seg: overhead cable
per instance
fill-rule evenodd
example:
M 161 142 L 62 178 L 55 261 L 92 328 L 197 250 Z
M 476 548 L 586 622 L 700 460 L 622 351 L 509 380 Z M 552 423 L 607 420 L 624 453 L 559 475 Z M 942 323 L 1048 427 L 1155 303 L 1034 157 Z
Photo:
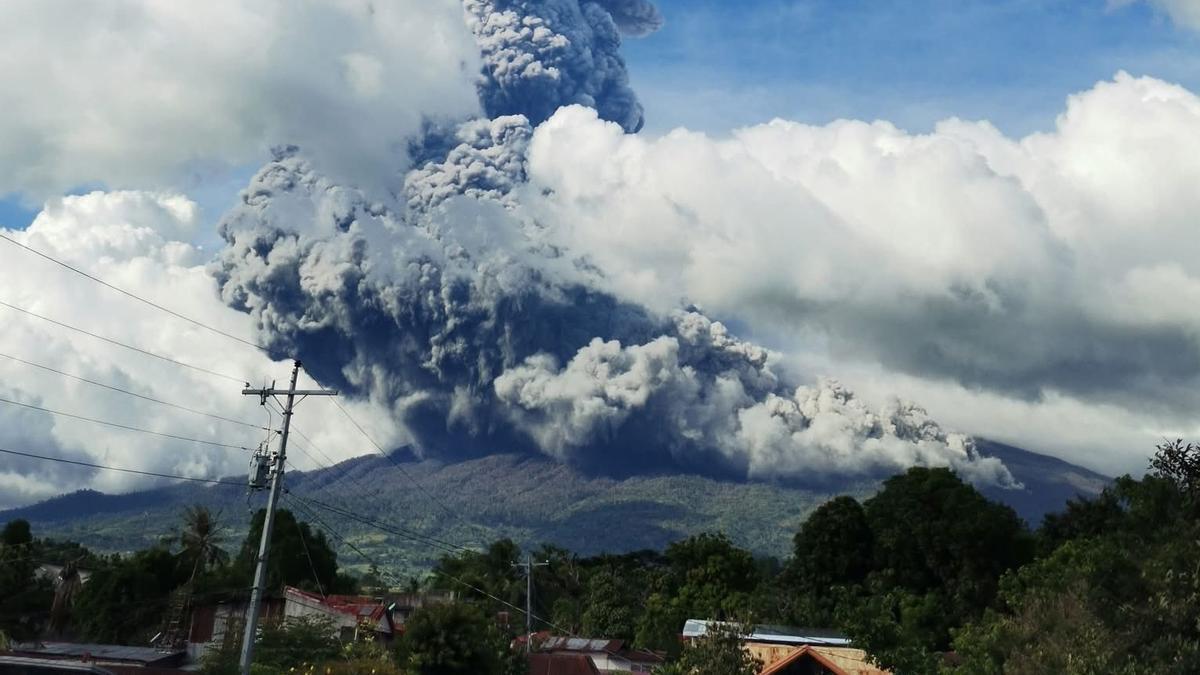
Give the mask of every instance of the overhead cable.
M 210 445 L 234 449 L 249 450 L 249 447 L 181 436 L 103 420 L 51 409 L 31 404 L 16 401 L 0 397 L 0 402 L 12 405 L 40 411 L 55 415 L 79 420 L 91 423 L 108 426 L 125 430 L 194 443 Z
M 0 353 L 0 357 L 6 358 L 32 367 L 40 369 L 95 386 L 180 410 L 202 416 L 235 424 L 259 430 L 270 430 L 266 427 L 240 420 L 206 412 L 178 404 L 148 396 L 118 387 L 79 376 L 48 366 L 23 359 L 4 353 Z
M 551 621 L 507 601 L 452 574 L 435 568 L 431 572 L 446 578 L 524 615 L 528 615 L 531 619 L 570 637 L 578 638 L 579 636 L 573 632 L 559 626 Z M 350 547 L 366 561 L 376 565 L 378 569 L 383 569 L 376 561 L 344 537 L 336 530 L 318 520 L 329 534 Z M 289 494 L 285 497 L 290 497 L 294 504 L 297 500 L 312 503 L 311 501 L 301 498 L 294 494 Z M 616 656 L 620 655 L 607 649 L 601 649 L 611 655 Z M 304 510 L 313 515 L 311 510 L 305 508 Z M 303 507 L 303 503 L 297 505 Z
M 186 476 L 104 465 L 82 461 L 23 452 L 0 448 L 0 453 L 23 457 L 56 462 L 93 468 L 103 470 L 187 481 L 213 484 L 232 485 L 245 488 L 245 483 L 235 481 L 190 477 Z
M 361 523 L 400 537 L 439 548 L 449 553 L 474 552 L 474 550 L 434 537 L 388 524 L 345 508 L 335 506 L 319 501 L 308 496 L 303 497 L 292 493 L 294 497 L 312 505 Z
M 246 379 L 237 377 L 178 360 L 101 335 L 37 313 L 10 303 L 0 300 L 0 305 L 16 311 L 50 323 L 132 351 L 183 367 L 238 383 L 245 383 Z
M 19 247 L 40 257 L 119 293 L 172 316 L 214 333 L 254 348 L 266 350 L 264 346 L 250 340 L 244 339 L 154 302 L 104 280 L 58 259 L 48 254 L 18 241 L 4 234 L 0 234 L 0 239 Z

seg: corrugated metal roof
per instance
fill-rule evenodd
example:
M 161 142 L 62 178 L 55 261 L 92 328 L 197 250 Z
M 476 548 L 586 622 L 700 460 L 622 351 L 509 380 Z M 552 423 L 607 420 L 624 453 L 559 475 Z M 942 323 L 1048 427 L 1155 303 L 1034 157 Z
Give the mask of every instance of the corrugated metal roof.
M 843 634 L 827 629 L 815 629 L 773 625 L 755 625 L 750 634 L 744 636 L 744 640 L 788 644 L 818 644 L 844 646 L 850 644 L 850 639 Z M 707 634 L 709 626 L 723 625 L 736 628 L 737 624 L 695 619 L 689 619 L 685 623 L 682 635 L 686 638 L 700 637 Z
M 89 664 L 66 662 L 41 658 L 8 656 L 0 655 L 0 670 L 23 673 L 57 672 L 56 673 L 70 672 L 89 673 L 95 675 L 113 675 L 111 670 Z
M 324 597 L 290 586 L 285 588 L 285 594 L 295 597 L 300 597 L 339 613 L 354 616 L 359 619 L 366 618 L 374 620 L 380 620 L 386 612 L 386 607 L 380 599 L 365 596 L 331 595 Z
M 87 643 L 44 642 L 43 643 L 16 645 L 11 651 L 15 653 L 77 658 L 88 656 L 93 659 L 107 661 L 121 661 L 133 663 L 150 664 L 173 660 L 181 655 L 184 651 L 162 652 L 155 648 Z
M 606 652 L 612 652 L 619 651 L 623 644 L 621 640 L 594 639 L 571 637 L 552 636 L 547 638 L 538 644 L 538 649 L 544 651 Z

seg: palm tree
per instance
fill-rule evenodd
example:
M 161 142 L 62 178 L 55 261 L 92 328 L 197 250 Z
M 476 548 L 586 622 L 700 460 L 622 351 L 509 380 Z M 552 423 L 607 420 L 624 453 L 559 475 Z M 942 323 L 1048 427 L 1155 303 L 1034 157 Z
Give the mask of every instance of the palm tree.
M 217 545 L 218 523 L 207 507 L 196 505 L 187 508 L 184 514 L 184 528 L 179 537 L 182 548 L 182 559 L 192 563 L 191 579 L 211 566 L 225 564 L 229 558 L 229 554 Z

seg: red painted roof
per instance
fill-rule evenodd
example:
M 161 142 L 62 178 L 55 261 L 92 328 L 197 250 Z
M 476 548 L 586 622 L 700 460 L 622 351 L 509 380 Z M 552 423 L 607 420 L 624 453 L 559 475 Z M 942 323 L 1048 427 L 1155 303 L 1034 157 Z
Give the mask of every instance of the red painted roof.
M 377 600 L 368 596 L 336 595 L 330 595 L 324 597 L 290 586 L 285 589 L 285 595 L 297 595 L 322 605 L 334 611 L 361 619 L 369 619 L 376 622 L 383 617 L 386 610 L 384 604 Z

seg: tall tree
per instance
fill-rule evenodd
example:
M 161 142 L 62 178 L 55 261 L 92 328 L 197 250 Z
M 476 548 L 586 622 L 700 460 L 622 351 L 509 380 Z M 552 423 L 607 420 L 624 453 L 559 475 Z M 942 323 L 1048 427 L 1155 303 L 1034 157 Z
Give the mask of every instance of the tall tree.
M 836 587 L 860 585 L 874 567 L 874 537 L 862 505 L 851 496 L 840 496 L 824 503 L 810 515 L 794 538 L 794 556 L 778 581 L 791 602 L 786 609 L 790 621 L 804 625 L 828 625 L 832 622 L 837 599 Z
M 1159 446 L 1149 474 L 1139 481 L 1127 476 L 1118 479 L 1096 499 L 1074 502 L 1062 516 L 1045 520 L 1042 544 L 1053 549 L 1042 559 L 1007 574 L 1002 580 L 999 607 L 959 631 L 953 645 L 964 661 L 954 672 L 969 675 L 1038 672 L 1087 673 L 1200 673 L 1200 547 L 1200 523 L 1196 516 L 1196 477 L 1192 473 L 1194 447 L 1175 442 Z
M 745 649 L 742 643 L 742 635 L 748 632 L 748 627 L 735 624 L 711 625 L 705 635 L 689 641 L 674 661 L 654 671 L 660 675 L 755 675 L 763 665 Z
M 403 640 L 403 648 L 408 657 L 409 667 L 418 675 L 506 675 L 506 641 L 497 641 L 498 633 L 479 608 L 463 603 L 426 606 L 415 612 L 408 620 Z
M 885 481 L 882 490 L 862 505 L 873 540 L 873 565 L 863 585 L 841 591 L 838 604 L 838 624 L 883 666 L 921 673 L 936 661 L 934 653 L 949 647 L 952 630 L 981 615 L 995 600 L 1001 575 L 1033 558 L 1033 537 L 1010 508 L 990 501 L 948 469 L 916 467 Z
M 88 582 L 80 590 L 74 613 L 74 623 L 86 638 L 93 641 L 123 644 L 139 643 L 145 645 L 161 625 L 162 618 L 168 606 L 170 593 L 186 580 L 186 574 L 180 570 L 177 557 L 164 548 L 158 547 L 135 553 L 125 558 L 117 558 L 94 572 Z
M 22 520 L 13 520 L 6 524 L 0 536 L 0 609 L 0 631 L 12 639 L 25 640 L 35 636 L 44 622 L 46 612 L 50 605 L 51 587 L 48 580 L 37 577 L 37 562 L 29 522 Z
M 276 513 L 267 568 L 267 588 L 277 591 L 288 585 L 315 592 L 331 593 L 352 590 L 350 580 L 338 573 L 337 555 L 330 546 L 323 531 L 314 532 L 308 523 L 297 520 L 291 511 L 280 509 Z M 233 564 L 233 572 L 239 583 L 248 586 L 253 576 L 254 564 L 260 544 L 265 517 L 265 510 L 259 510 L 252 518 L 250 529 Z
M 187 508 L 184 513 L 182 530 L 179 536 L 179 542 L 182 548 L 181 561 L 187 569 L 191 570 L 190 576 L 194 578 L 198 574 L 202 574 L 212 567 L 226 564 L 229 559 L 229 554 L 218 545 L 218 524 L 208 508 L 200 505 L 195 505 Z
M 435 574 L 432 580 L 433 587 L 456 590 L 461 588 L 458 579 L 514 605 L 524 606 L 525 582 L 513 564 L 521 558 L 521 548 L 510 539 L 502 539 L 492 543 L 485 551 L 467 551 L 441 557 L 434 567 Z
M 659 649 L 678 650 L 678 634 L 687 618 L 726 620 L 733 619 L 744 620 L 751 611 L 753 593 L 759 582 L 758 569 L 751 553 L 733 545 L 725 535 L 701 534 L 670 545 L 665 554 L 667 567 L 657 581 L 638 623 L 637 643 Z

